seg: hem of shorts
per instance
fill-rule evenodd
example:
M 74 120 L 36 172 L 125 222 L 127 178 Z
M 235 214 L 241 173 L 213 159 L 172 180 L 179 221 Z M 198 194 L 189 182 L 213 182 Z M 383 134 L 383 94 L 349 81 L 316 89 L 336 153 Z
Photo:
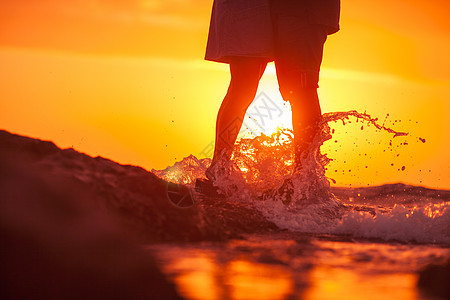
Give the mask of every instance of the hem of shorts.
M 228 56 L 214 57 L 205 57 L 204 59 L 208 61 L 223 63 L 227 63 L 227 64 L 231 63 L 232 59 L 235 58 L 258 58 L 265 59 L 266 62 L 270 62 L 274 61 L 274 58 L 270 58 L 266 56 L 246 55 L 226 55 Z

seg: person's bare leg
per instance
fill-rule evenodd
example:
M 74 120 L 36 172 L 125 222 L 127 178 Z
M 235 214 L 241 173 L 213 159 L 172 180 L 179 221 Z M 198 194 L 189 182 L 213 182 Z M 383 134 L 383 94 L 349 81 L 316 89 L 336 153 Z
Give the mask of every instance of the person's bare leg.
M 321 110 L 317 90 L 317 88 L 312 88 L 308 87 L 306 88 L 296 88 L 291 95 L 290 100 L 292 111 L 292 118 L 294 134 L 295 154 L 295 170 L 298 171 L 301 167 L 301 155 L 312 142 L 315 135 L 318 129 L 318 124 L 321 118 Z
M 284 99 L 290 101 L 292 112 L 292 121 L 294 133 L 295 160 L 294 167 L 294 174 L 302 171 L 302 166 L 301 157 L 304 152 L 312 142 L 318 129 L 318 124 L 321 118 L 321 110 L 317 92 L 317 88 L 296 86 L 290 90 L 289 95 L 284 95 Z M 277 190 L 276 195 L 280 198 L 283 203 L 288 204 L 292 199 L 294 188 L 292 178 L 287 178 Z
M 230 64 L 231 80 L 227 93 L 222 103 L 218 113 L 216 124 L 215 147 L 213 159 L 211 165 L 206 174 L 208 178 L 212 179 L 211 169 L 219 160 L 230 160 L 232 151 L 248 107 L 254 99 L 258 87 L 259 81 L 266 67 L 266 63 L 260 59 L 248 59 L 240 59 Z

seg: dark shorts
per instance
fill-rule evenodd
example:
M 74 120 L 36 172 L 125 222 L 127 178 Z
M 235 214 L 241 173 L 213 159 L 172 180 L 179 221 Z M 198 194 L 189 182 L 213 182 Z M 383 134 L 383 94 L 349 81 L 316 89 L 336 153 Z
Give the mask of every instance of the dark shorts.
M 275 56 L 275 63 L 278 81 L 280 90 L 284 98 L 288 98 L 289 94 L 298 87 L 307 88 L 318 88 L 319 73 L 323 54 L 323 47 L 327 37 L 327 32 L 325 27 L 321 25 L 311 24 L 308 20 L 308 16 L 305 7 L 300 4 L 296 1 L 278 1 L 271 2 L 271 12 L 274 34 Z

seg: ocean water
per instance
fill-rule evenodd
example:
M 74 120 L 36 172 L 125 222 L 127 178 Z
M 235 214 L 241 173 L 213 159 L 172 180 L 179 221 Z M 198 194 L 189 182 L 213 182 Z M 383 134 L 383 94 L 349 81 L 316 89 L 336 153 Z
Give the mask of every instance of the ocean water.
M 383 297 L 390 299 L 435 299 L 417 288 L 418 272 L 427 265 L 443 263 L 450 258 L 450 191 L 427 189 L 422 187 L 396 184 L 362 188 L 340 188 L 331 186 L 332 179 L 325 177 L 325 170 L 331 159 L 320 150 L 324 142 L 332 138 L 333 132 L 328 123 L 339 121 L 345 122 L 350 118 L 362 120 L 395 138 L 408 133 L 393 131 L 368 115 L 352 112 L 324 114 L 321 128 L 308 152 L 302 158 L 302 170 L 293 171 L 293 136 L 290 130 L 280 130 L 272 136 L 262 135 L 252 139 L 242 139 L 237 143 L 233 153 L 232 161 L 221 167 L 226 173 L 216 184 L 227 197 L 219 201 L 234 201 L 247 204 L 281 229 L 277 232 L 263 235 L 249 235 L 241 239 L 218 243 L 171 245 L 156 245 L 149 248 L 158 258 L 164 271 L 176 284 L 181 294 L 189 299 L 379 299 Z M 191 155 L 167 169 L 153 172 L 165 180 L 184 184 L 193 187 L 196 178 L 202 178 L 211 159 L 199 159 Z M 292 199 L 282 199 L 272 192 L 280 186 L 286 178 L 292 178 L 295 189 Z M 194 199 L 203 197 L 194 191 Z

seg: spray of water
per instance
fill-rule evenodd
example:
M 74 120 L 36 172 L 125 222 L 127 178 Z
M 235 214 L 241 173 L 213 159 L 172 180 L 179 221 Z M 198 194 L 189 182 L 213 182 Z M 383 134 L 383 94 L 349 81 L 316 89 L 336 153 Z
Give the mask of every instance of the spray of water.
M 288 129 L 280 129 L 270 136 L 264 134 L 252 139 L 242 139 L 236 143 L 231 160 L 223 165 L 226 176 L 219 177 L 216 183 L 228 196 L 226 201 L 234 201 L 245 202 L 257 209 L 268 219 L 280 227 L 294 231 L 315 233 L 346 234 L 358 237 L 392 239 L 403 241 L 450 243 L 450 236 L 447 225 L 450 217 L 450 202 L 446 200 L 435 203 L 430 199 L 425 198 L 419 205 L 408 207 L 401 204 L 392 205 L 392 198 L 385 199 L 384 192 L 377 196 L 376 205 L 365 205 L 362 209 L 347 203 L 343 203 L 332 194 L 330 186 L 330 179 L 325 176 L 325 168 L 331 160 L 326 154 L 321 152 L 321 147 L 325 141 L 331 139 L 334 132 L 329 125 L 333 122 L 351 123 L 350 117 L 372 125 L 379 130 L 388 133 L 394 137 L 409 135 L 385 126 L 386 119 L 382 122 L 368 114 L 355 111 L 327 113 L 323 115 L 318 132 L 308 150 L 302 158 L 303 169 L 299 172 L 294 172 L 294 161 L 293 132 Z M 166 180 L 190 185 L 194 184 L 196 178 L 204 177 L 204 173 L 211 162 L 210 158 L 198 159 L 192 155 L 164 170 L 152 172 Z M 292 200 L 287 203 L 269 194 L 265 197 L 265 191 L 275 191 L 286 178 L 292 178 L 295 191 Z M 386 207 L 379 211 L 380 204 Z M 426 141 L 419 138 L 422 143 Z
M 301 158 L 302 170 L 294 170 L 294 135 L 291 129 L 280 129 L 275 133 L 269 136 L 263 134 L 253 139 L 243 139 L 238 141 L 233 152 L 232 160 L 227 167 L 229 176 L 218 181 L 217 185 L 229 195 L 235 198 L 251 195 L 255 199 L 275 200 L 274 194 L 266 191 L 276 191 L 283 183 L 286 178 L 291 178 L 294 186 L 294 195 L 291 201 L 285 202 L 291 210 L 322 203 L 337 202 L 330 190 L 330 179 L 325 176 L 325 169 L 331 160 L 326 154 L 322 153 L 320 149 L 324 142 L 332 138 L 332 134 L 329 123 L 341 121 L 345 124 L 351 116 L 361 121 L 365 121 L 373 125 L 378 129 L 388 132 L 395 137 L 408 135 L 404 132 L 399 132 L 387 127 L 368 114 L 354 111 L 338 112 L 324 114 L 320 123 L 319 129 L 312 143 Z
M 377 118 L 373 118 L 368 114 L 355 111 L 337 112 L 323 114 L 319 129 L 313 141 L 301 158 L 302 170 L 295 172 L 294 167 L 294 135 L 291 129 L 280 129 L 275 133 L 269 136 L 262 134 L 254 138 L 241 139 L 236 144 L 232 154 L 232 161 L 221 162 L 220 169 L 226 170 L 217 179 L 215 183 L 219 188 L 231 198 L 241 199 L 243 198 L 268 199 L 272 197 L 261 197 L 265 192 L 277 190 L 286 178 L 292 177 L 295 189 L 294 201 L 289 201 L 292 207 L 298 206 L 303 207 L 309 203 L 316 203 L 333 197 L 330 191 L 330 179 L 325 176 L 325 169 L 331 160 L 326 154 L 322 153 L 320 149 L 324 142 L 332 138 L 332 132 L 328 123 L 342 121 L 344 125 L 351 116 L 374 125 L 378 129 L 390 133 L 394 137 L 407 135 L 407 133 L 396 131 L 381 124 Z M 173 166 L 161 171 L 152 170 L 154 173 L 166 180 L 186 184 L 192 184 L 196 178 L 204 177 L 204 172 L 211 162 L 208 158 L 200 160 L 191 155 Z

